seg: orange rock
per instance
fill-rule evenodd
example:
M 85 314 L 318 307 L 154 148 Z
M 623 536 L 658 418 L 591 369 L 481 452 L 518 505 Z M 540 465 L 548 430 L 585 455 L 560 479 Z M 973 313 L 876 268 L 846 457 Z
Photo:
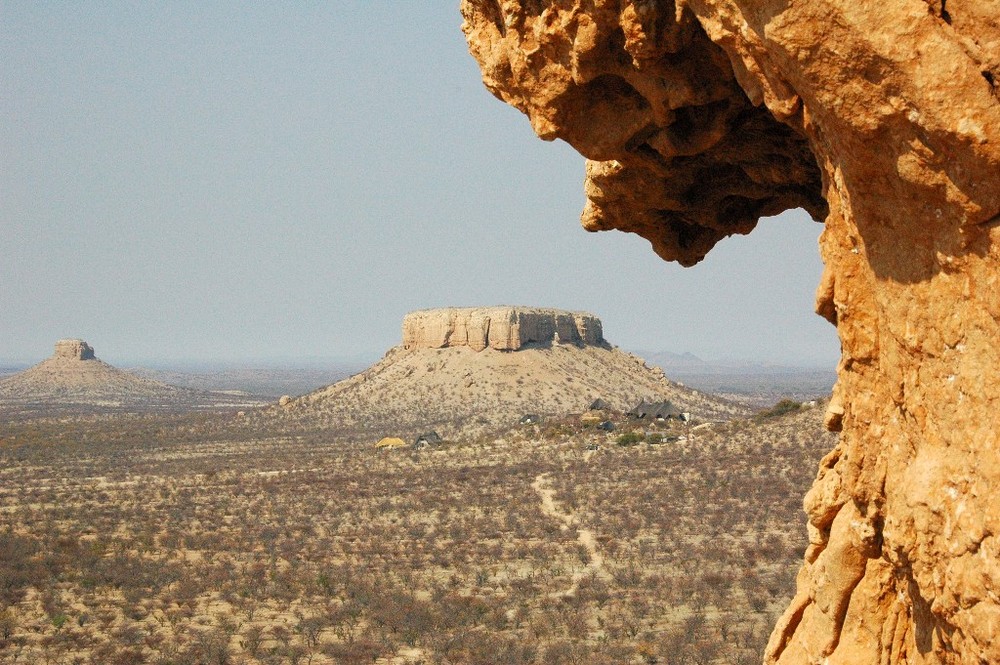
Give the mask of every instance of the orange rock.
M 854 0 L 692 0 L 673 2 L 582 0 L 463 0 L 464 31 L 490 91 L 525 112 L 541 139 L 563 138 L 588 158 L 583 223 L 588 230 L 620 229 L 646 236 L 662 258 L 696 264 L 722 237 L 751 231 L 759 218 L 800 206 L 825 223 L 819 246 L 826 267 L 816 310 L 838 327 L 843 353 L 829 423 L 844 432 L 806 500 L 811 535 L 795 598 L 773 633 L 765 658 L 772 663 L 1000 663 L 1000 543 L 1000 454 L 1000 88 L 1000 4 L 995 0 L 858 2 Z

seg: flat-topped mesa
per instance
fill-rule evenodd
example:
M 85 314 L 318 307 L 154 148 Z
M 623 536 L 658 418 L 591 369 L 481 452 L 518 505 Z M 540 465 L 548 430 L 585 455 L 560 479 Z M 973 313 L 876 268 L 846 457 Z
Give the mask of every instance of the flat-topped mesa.
M 488 348 L 501 351 L 516 351 L 528 345 L 545 345 L 553 343 L 600 346 L 605 344 L 601 320 L 592 314 L 551 309 L 501 306 L 480 308 L 446 308 L 414 311 L 404 317 L 402 328 L 403 347 L 407 349 L 424 348 L 467 347 L 479 352 Z
M 94 360 L 95 356 L 94 349 L 85 341 L 78 339 L 63 339 L 56 342 L 53 357 L 58 358 L 72 360 Z

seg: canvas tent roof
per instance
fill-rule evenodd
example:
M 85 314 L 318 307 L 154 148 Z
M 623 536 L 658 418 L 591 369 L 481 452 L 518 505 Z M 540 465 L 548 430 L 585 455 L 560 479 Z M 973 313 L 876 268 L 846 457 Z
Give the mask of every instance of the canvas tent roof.
M 673 405 L 671 401 L 647 402 L 643 400 L 627 413 L 629 415 L 638 418 L 651 418 L 655 419 L 664 418 L 680 418 L 682 414 L 682 410 Z
M 627 415 L 638 418 L 646 418 L 651 412 L 651 405 L 644 400 L 641 400 L 640 402 L 630 409 L 627 413 Z
M 441 436 L 435 431 L 430 431 L 419 435 L 414 442 L 416 446 L 422 443 L 435 444 L 440 444 L 443 440 Z

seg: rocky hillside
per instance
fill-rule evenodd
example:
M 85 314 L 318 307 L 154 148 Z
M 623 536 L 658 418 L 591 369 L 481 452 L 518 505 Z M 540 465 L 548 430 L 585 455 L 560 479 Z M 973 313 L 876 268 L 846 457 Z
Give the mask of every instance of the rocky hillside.
M 600 320 L 591 315 L 550 310 L 507 307 L 497 308 L 427 310 L 406 316 L 403 326 L 403 344 L 390 350 L 380 362 L 358 375 L 252 416 L 362 434 L 405 434 L 433 428 L 444 434 L 484 432 L 508 426 L 527 414 L 548 416 L 582 412 L 597 398 L 603 398 L 613 409 L 626 410 L 641 399 L 670 400 L 699 419 L 723 420 L 746 413 L 745 408 L 666 380 L 661 370 L 646 365 L 642 359 L 614 348 L 604 340 Z
M 854 0 L 692 0 L 688 2 L 558 2 L 463 0 L 464 31 L 490 91 L 525 112 L 541 139 L 563 139 L 588 158 L 584 226 L 590 230 L 621 229 L 647 237 L 660 257 L 690 266 L 727 235 L 751 232 L 759 218 L 802 207 L 826 225 L 819 244 L 825 267 L 815 309 L 838 329 L 843 351 L 826 426 L 843 434 L 805 500 L 811 531 L 796 597 L 773 633 L 766 657 L 772 663 L 1000 663 L 1000 552 L 993 534 L 1000 533 L 1000 447 L 996 446 L 1000 424 L 1000 307 L 997 296 L 1000 255 L 1000 23 L 997 0 L 858 2 Z
M 138 376 L 118 369 L 96 358 L 93 347 L 81 340 L 67 339 L 56 342 L 53 356 L 24 371 L 0 380 L 0 413 L 7 415 L 56 413 L 66 411 L 84 411 L 181 410 L 204 407 L 218 408 L 253 405 L 260 402 L 244 395 L 206 392 L 181 388 Z

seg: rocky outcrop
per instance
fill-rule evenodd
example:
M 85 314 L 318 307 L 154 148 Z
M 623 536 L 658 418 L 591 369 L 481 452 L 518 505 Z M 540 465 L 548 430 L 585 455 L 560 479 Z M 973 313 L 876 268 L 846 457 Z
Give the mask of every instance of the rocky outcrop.
M 95 356 L 93 348 L 83 340 L 75 339 L 64 339 L 56 342 L 53 357 L 71 360 L 94 360 Z
M 420 348 L 469 347 L 478 352 L 488 348 L 501 351 L 516 351 L 528 345 L 543 345 L 555 343 L 583 345 L 604 345 L 601 320 L 594 316 L 586 313 L 557 310 L 506 306 L 479 308 L 443 308 L 417 311 L 406 314 L 402 326 L 403 347 L 407 349 Z
M 482 1 L 463 3 L 470 48 L 481 64 L 486 85 L 493 93 L 527 113 L 537 134 L 547 140 L 562 138 L 588 157 L 584 225 L 589 230 L 622 229 L 648 238 L 659 256 L 688 265 L 698 262 L 722 237 L 752 231 L 759 217 L 802 206 L 821 219 L 828 209 L 821 193 L 821 173 L 804 136 L 774 118 L 766 109 L 754 104 L 741 89 L 726 53 L 708 38 L 688 11 L 675 20 L 672 8 L 656 2 L 547 3 Z
M 795 598 L 773 633 L 765 659 L 782 663 L 1000 663 L 1000 525 L 998 433 L 1000 429 L 1000 296 L 1000 5 L 995 0 L 859 2 L 847 0 L 692 0 L 675 4 L 666 0 L 463 0 L 464 31 L 492 92 L 525 112 L 542 139 L 564 138 L 588 158 L 584 226 L 591 230 L 615 228 L 647 236 L 661 257 L 694 264 L 723 236 L 751 231 L 758 217 L 801 206 L 826 223 L 819 247 L 826 267 L 817 295 L 817 311 L 837 326 L 843 351 L 827 425 L 843 432 L 805 501 L 810 539 Z

